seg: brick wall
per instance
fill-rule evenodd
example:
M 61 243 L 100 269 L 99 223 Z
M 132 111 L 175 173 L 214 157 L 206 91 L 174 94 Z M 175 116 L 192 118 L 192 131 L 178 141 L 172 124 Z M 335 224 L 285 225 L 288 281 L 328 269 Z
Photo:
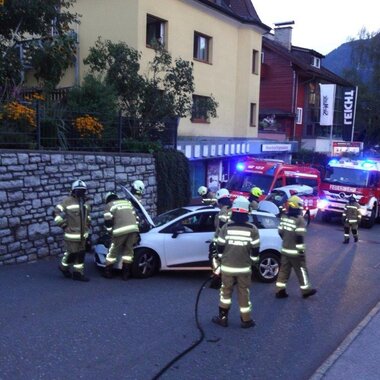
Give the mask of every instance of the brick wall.
M 153 216 L 156 214 L 156 182 L 154 158 L 148 154 L 127 154 L 121 155 L 109 154 L 68 153 L 46 152 L 14 152 L 0 151 L 0 265 L 32 261 L 48 256 L 53 256 L 63 253 L 63 234 L 61 229 L 55 225 L 52 214 L 54 207 L 62 198 L 70 193 L 72 181 L 80 178 L 85 181 L 88 187 L 88 195 L 92 204 L 92 242 L 96 241 L 103 228 L 104 197 L 107 192 L 117 190 L 117 183 L 123 183 L 128 189 L 135 179 L 142 179 L 147 189 L 142 202 L 149 214 Z

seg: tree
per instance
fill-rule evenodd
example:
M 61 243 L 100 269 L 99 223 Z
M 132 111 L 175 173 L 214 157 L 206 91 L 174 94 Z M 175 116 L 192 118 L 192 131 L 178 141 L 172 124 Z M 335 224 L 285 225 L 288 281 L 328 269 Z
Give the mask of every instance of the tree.
M 356 129 L 363 138 L 366 146 L 372 146 L 380 143 L 380 101 L 378 96 L 380 89 L 380 32 L 371 33 L 364 28 L 358 33 L 358 40 L 351 40 L 352 51 L 350 67 L 344 71 L 343 76 L 351 82 L 357 84 L 358 88 L 358 97 L 356 111 Z
M 164 127 L 165 120 L 174 117 L 178 118 L 190 116 L 192 111 L 192 95 L 194 91 L 193 65 L 188 61 L 178 58 L 173 61 L 171 56 L 161 45 L 156 45 L 154 59 L 149 63 L 149 67 L 146 73 L 140 74 L 140 65 L 141 53 L 122 42 L 115 43 L 109 40 L 102 41 L 99 37 L 94 46 L 90 48 L 89 56 L 83 61 L 90 67 L 90 72 L 102 76 L 107 83 L 114 84 L 120 100 L 120 105 L 124 115 L 134 121 L 135 138 L 147 138 L 152 130 Z M 218 105 L 211 94 L 205 107 L 208 117 L 217 117 L 216 109 Z
M 5 0 L 4 6 L 0 6 L 0 99 L 12 97 L 23 83 L 27 66 L 35 70 L 35 76 L 43 85 L 49 88 L 56 86 L 67 68 L 72 64 L 75 56 L 76 39 L 74 34 L 70 32 L 70 27 L 73 23 L 78 22 L 79 16 L 75 13 L 70 13 L 69 9 L 77 0 L 56 0 L 52 1 L 40 0 Z

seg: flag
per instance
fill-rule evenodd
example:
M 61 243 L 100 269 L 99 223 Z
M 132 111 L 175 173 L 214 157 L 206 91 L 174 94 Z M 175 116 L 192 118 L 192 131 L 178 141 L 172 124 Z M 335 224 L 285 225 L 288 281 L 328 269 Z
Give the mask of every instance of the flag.
M 334 113 L 335 97 L 336 84 L 320 84 L 320 126 L 333 126 Z
M 352 141 L 355 118 L 356 103 L 357 95 L 357 87 L 344 87 L 343 90 L 343 125 L 342 136 L 344 141 Z

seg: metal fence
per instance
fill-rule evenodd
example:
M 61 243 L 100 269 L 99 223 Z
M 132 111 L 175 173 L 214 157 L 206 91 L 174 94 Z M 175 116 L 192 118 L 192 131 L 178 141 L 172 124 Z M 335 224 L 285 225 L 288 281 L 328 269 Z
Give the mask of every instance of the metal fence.
M 178 120 L 174 118 L 169 118 L 160 122 L 144 121 L 125 117 L 120 113 L 111 115 L 100 112 L 89 112 L 83 109 L 69 112 L 63 103 L 55 102 L 42 102 L 35 100 L 24 100 L 0 104 L 0 149 L 21 149 L 44 150 L 79 151 L 122 152 L 130 152 L 141 151 L 144 144 L 143 150 L 150 150 L 149 144 L 159 144 L 166 148 L 176 149 Z

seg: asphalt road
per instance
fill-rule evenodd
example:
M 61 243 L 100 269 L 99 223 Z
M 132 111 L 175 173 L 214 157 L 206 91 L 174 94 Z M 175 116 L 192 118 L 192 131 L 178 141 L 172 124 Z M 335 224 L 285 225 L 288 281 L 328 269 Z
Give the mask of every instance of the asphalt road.
M 92 257 L 88 254 L 86 271 L 92 281 L 83 284 L 65 278 L 57 271 L 58 259 L 53 258 L 35 263 L 0 267 L 0 380 L 37 379 L 152 379 L 166 364 L 201 337 L 194 318 L 196 296 L 207 276 L 205 272 L 162 273 L 151 279 L 124 282 L 119 278 L 108 280 L 101 277 L 92 263 Z M 205 339 L 164 373 L 160 379 L 274 379 L 289 380 L 308 379 L 321 364 L 380 300 L 378 286 L 380 275 L 380 224 L 369 230 L 361 229 L 359 244 L 342 245 L 343 231 L 341 225 L 312 222 L 307 238 L 307 257 L 311 280 L 319 293 L 306 300 L 301 298 L 294 272 L 288 285 L 289 298 L 280 300 L 274 298 L 274 284 L 252 283 L 251 296 L 256 327 L 252 329 L 240 329 L 236 297 L 233 301 L 229 328 L 222 328 L 211 323 L 211 317 L 217 313 L 218 291 L 205 287 L 201 294 L 198 307 L 199 322 L 205 333 Z

